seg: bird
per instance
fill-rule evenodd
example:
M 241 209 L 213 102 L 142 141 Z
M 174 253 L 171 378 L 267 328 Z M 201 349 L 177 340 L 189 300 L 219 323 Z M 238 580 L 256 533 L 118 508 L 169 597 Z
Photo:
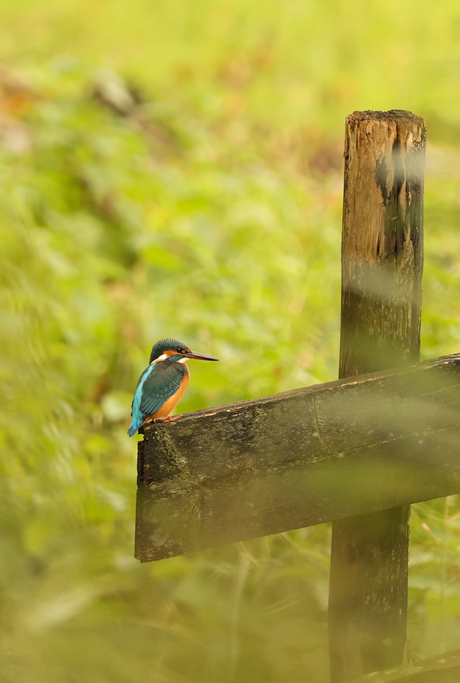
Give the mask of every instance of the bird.
M 159 419 L 170 421 L 178 419 L 180 415 L 171 419 L 170 414 L 181 398 L 189 382 L 189 370 L 186 362 L 190 359 L 194 359 L 210 361 L 218 361 L 219 359 L 192 351 L 186 344 L 175 339 L 169 338 L 155 342 L 150 355 L 149 366 L 143 371 L 138 381 L 133 398 L 131 412 L 132 419 L 127 433 L 132 437 L 145 423 Z

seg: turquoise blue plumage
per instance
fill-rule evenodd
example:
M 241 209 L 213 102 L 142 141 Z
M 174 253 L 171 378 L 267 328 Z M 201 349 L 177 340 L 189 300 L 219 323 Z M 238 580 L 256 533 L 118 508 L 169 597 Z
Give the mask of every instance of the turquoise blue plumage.
M 149 366 L 142 374 L 137 385 L 132 404 L 132 421 L 128 431 L 129 436 L 133 436 L 143 423 L 147 416 L 157 413 L 168 399 L 175 395 L 182 383 L 184 376 L 189 374 L 187 367 L 182 364 L 179 364 L 172 358 Z
M 191 351 L 185 344 L 173 339 L 165 339 L 158 342 L 153 346 L 148 367 L 142 373 L 137 384 L 132 404 L 132 418 L 128 433 L 131 438 L 143 425 L 147 421 L 151 421 L 158 418 L 167 419 L 178 419 L 168 417 L 182 396 L 189 381 L 189 370 L 186 364 L 187 359 L 211 360 L 216 362 L 218 359 Z

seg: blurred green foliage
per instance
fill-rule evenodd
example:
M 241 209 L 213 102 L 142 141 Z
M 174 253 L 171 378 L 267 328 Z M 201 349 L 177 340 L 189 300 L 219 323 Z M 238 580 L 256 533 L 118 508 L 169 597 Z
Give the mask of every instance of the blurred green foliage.
M 223 360 L 219 365 L 195 364 L 181 411 L 260 396 L 335 378 L 338 357 L 343 118 L 354 109 L 407 108 L 427 118 L 426 238 L 422 354 L 425 358 L 458 351 L 460 332 L 458 215 L 460 199 L 460 12 L 452 1 L 436 6 L 414 2 L 285 2 L 157 2 L 18 2 L 4 1 L 0 9 L 0 191 L 1 381 L 3 409 L 1 413 L 0 661 L 2 683 L 97 682 L 327 681 L 326 618 L 329 528 L 321 526 L 140 567 L 133 558 L 136 444 L 126 436 L 132 392 L 154 341 L 170 335 Z M 423 657 L 456 646 L 459 637 L 460 589 L 458 572 L 459 508 L 456 497 L 414 507 L 411 556 L 410 645 Z

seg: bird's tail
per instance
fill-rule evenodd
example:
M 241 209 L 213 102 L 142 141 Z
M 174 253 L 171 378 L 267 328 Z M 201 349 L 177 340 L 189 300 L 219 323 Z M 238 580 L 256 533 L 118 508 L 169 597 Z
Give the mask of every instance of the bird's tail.
M 130 437 L 133 437 L 136 433 L 141 425 L 137 423 L 139 422 L 133 418 L 131 423 L 127 432 Z

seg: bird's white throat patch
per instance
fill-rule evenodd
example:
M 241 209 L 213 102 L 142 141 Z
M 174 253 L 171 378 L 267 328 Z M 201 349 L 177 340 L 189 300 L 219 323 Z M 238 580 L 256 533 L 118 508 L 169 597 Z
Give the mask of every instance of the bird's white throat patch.
M 166 354 L 162 354 L 157 358 L 153 360 L 150 364 L 151 365 L 155 364 L 155 363 L 163 361 L 168 358 L 168 355 Z

